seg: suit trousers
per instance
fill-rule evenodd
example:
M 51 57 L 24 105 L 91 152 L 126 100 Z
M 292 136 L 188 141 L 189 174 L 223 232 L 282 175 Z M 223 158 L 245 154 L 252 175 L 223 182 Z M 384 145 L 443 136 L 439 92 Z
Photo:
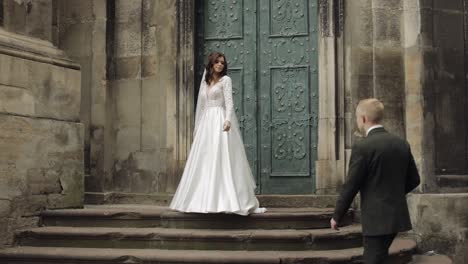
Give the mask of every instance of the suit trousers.
M 383 264 L 388 258 L 388 252 L 389 248 L 397 234 L 387 234 L 389 235 L 369 236 L 363 236 L 364 255 L 363 258 L 365 264 Z

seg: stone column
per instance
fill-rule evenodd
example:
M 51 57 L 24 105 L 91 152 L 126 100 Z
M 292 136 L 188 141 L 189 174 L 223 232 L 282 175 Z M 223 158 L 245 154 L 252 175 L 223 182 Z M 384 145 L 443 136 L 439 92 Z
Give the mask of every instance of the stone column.
M 355 122 L 355 108 L 360 100 L 371 97 L 375 97 L 383 101 L 385 105 L 385 115 L 384 126 L 390 131 L 403 137 L 405 136 L 404 109 L 405 98 L 404 93 L 404 82 L 405 78 L 403 58 L 401 22 L 403 13 L 401 0 L 386 1 L 382 0 L 361 0 L 346 3 L 345 40 L 345 84 L 346 140 L 346 161 L 350 156 L 351 148 L 355 141 L 360 139 L 362 135 L 357 129 Z
M 125 192 L 150 193 L 169 193 L 174 192 L 178 184 L 192 137 L 193 103 L 193 52 L 193 23 L 194 1 L 172 0 L 151 1 L 147 0 L 116 1 L 116 9 L 113 63 L 115 67 L 115 75 L 111 86 L 115 110 L 114 126 L 115 144 L 113 190 Z
M 373 55 L 372 59 L 373 69 L 372 75 L 373 97 L 377 98 L 383 102 L 385 106 L 385 113 L 384 126 L 391 132 L 405 138 L 404 107 L 405 98 L 404 93 L 404 66 L 402 44 L 402 32 L 401 23 L 403 15 L 403 0 L 372 0 L 372 23 L 373 27 L 372 34 L 372 51 Z
M 333 1 L 319 1 L 319 97 L 318 148 L 318 159 L 316 162 L 316 194 L 335 194 L 343 182 L 344 178 L 344 167 L 345 163 L 344 154 L 344 88 L 342 66 L 343 52 L 342 31 L 344 10 L 343 1 L 337 0 Z
M 195 107 L 194 98 L 195 82 L 194 84 L 195 75 L 194 71 L 195 59 L 194 34 L 195 30 L 195 2 L 190 0 L 177 0 L 177 29 L 176 33 L 177 37 L 177 63 L 176 84 L 178 96 L 177 99 L 178 113 L 177 136 L 177 155 L 175 158 L 177 161 L 174 178 L 171 192 L 178 184 L 184 168 L 193 138 L 194 115 Z
M 419 189 L 423 191 L 435 185 L 434 176 L 434 144 L 426 144 L 434 140 L 432 135 L 434 128 L 433 114 L 431 112 L 425 113 L 425 103 L 430 96 L 429 92 L 432 88 L 433 77 L 431 73 L 431 59 L 434 55 L 432 40 L 432 6 L 420 6 L 421 1 L 404 0 L 404 40 L 403 45 L 404 49 L 405 81 L 405 108 L 406 138 L 410 144 L 416 162 L 421 176 L 421 184 Z
M 114 33 L 112 62 L 114 69 L 114 75 L 110 82 L 110 89 L 113 107 L 113 139 L 114 151 L 113 156 L 112 181 L 111 190 L 127 192 L 137 192 L 139 188 L 145 188 L 152 189 L 154 184 L 150 179 L 148 182 L 141 180 L 142 175 L 138 172 L 137 157 L 142 148 L 142 82 L 141 78 L 142 74 L 142 16 L 143 0 L 119 0 L 115 2 Z M 151 98 L 151 94 L 146 96 Z
M 109 171 L 104 169 L 104 158 L 107 154 L 104 147 L 104 139 L 105 129 L 110 129 L 106 123 L 107 83 L 106 69 L 107 65 L 106 50 L 106 0 L 85 0 L 79 1 L 57 0 L 57 22 L 58 32 L 57 45 L 66 52 L 68 56 L 80 63 L 82 71 L 80 120 L 85 124 L 85 166 L 87 191 L 100 191 L 104 189 L 104 183 L 109 176 Z

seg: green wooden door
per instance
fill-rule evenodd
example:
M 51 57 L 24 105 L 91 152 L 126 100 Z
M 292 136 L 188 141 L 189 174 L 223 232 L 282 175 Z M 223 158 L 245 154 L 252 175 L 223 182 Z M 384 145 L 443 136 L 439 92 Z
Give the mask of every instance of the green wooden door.
M 215 50 L 225 53 L 229 64 L 229 74 L 233 81 L 233 89 L 236 112 L 242 130 L 245 148 L 252 171 L 256 176 L 259 191 L 264 194 L 306 194 L 315 192 L 315 168 L 317 137 L 318 87 L 317 74 L 317 42 L 316 29 L 317 19 L 316 0 L 210 0 L 198 1 L 196 26 L 197 34 L 196 44 L 197 60 L 197 85 L 199 82 L 207 55 Z

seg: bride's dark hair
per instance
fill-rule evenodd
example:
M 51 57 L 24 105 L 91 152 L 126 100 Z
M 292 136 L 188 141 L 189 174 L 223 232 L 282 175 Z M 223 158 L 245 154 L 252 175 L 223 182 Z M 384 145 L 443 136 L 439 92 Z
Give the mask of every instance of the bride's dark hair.
M 205 80 L 207 84 L 210 84 L 210 80 L 212 79 L 213 75 L 213 65 L 217 62 L 218 58 L 223 57 L 224 59 L 224 68 L 222 72 L 220 73 L 220 77 L 227 75 L 227 71 L 228 67 L 227 61 L 225 56 L 223 53 L 215 51 L 216 52 L 212 52 L 208 57 L 208 62 L 205 68 L 206 69 L 206 73 Z

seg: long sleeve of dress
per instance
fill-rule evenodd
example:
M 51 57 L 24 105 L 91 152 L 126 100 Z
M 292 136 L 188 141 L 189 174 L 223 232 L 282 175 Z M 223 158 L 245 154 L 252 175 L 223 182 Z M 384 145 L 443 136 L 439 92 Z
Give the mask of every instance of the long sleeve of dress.
M 195 138 L 195 136 L 200 124 L 200 120 L 205 109 L 206 105 L 205 95 L 204 97 L 206 83 L 205 78 L 206 71 L 204 71 L 200 85 L 197 102 L 195 114 L 195 122 L 193 135 Z
M 230 77 L 226 76 L 226 81 L 224 85 L 223 86 L 223 91 L 225 104 L 226 110 L 226 116 L 225 121 L 227 121 L 231 122 L 233 113 L 234 113 L 234 106 L 232 90 L 232 81 Z

